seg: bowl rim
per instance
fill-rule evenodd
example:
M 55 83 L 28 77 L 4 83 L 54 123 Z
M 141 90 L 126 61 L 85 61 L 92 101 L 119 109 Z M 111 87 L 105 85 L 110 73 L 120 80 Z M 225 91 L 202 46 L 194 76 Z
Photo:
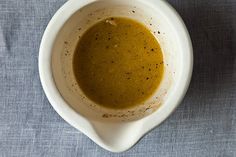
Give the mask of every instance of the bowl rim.
M 174 21 L 176 29 L 179 31 L 178 35 L 181 35 L 181 39 L 183 39 L 182 46 L 186 47 L 185 65 L 186 69 L 184 70 L 183 75 L 179 83 L 182 85 L 178 91 L 177 96 L 172 95 L 172 99 L 170 100 L 171 96 L 170 96 L 168 104 L 163 110 L 159 111 L 162 114 L 152 114 L 139 120 L 146 120 L 155 119 L 155 121 L 152 120 L 142 131 L 136 141 L 132 141 L 128 144 L 122 148 L 114 147 L 104 144 L 102 139 L 97 135 L 89 121 L 70 107 L 63 98 L 59 92 L 56 86 L 52 75 L 51 62 L 51 54 L 54 42 L 57 36 L 57 34 L 61 28 L 71 15 L 73 15 L 76 11 L 84 6 L 98 0 L 69 0 L 56 12 L 50 21 L 43 35 L 40 46 L 39 50 L 38 63 L 40 80 L 44 91 L 50 103 L 54 109 L 64 120 L 77 129 L 83 133 L 103 148 L 112 152 L 121 152 L 126 150 L 133 146 L 141 137 L 149 131 L 163 122 L 176 108 L 180 103 L 184 97 L 186 93 L 190 83 L 192 75 L 193 65 L 193 52 L 191 40 L 187 29 L 183 21 L 179 15 L 175 10 L 168 2 L 162 1 L 150 0 L 146 3 L 157 5 L 161 5 L 165 11 L 165 14 Z M 139 0 L 144 1 L 146 0 Z

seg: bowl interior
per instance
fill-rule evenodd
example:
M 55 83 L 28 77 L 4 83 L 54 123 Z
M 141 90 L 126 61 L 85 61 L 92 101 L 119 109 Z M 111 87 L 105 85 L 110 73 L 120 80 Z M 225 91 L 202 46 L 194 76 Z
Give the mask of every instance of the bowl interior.
M 53 77 L 57 88 L 64 99 L 70 107 L 83 116 L 89 119 L 99 121 L 131 121 L 140 119 L 151 114 L 157 110 L 160 106 L 164 105 L 169 95 L 177 85 L 177 80 L 179 80 L 183 69 L 183 61 L 184 55 L 178 43 L 180 42 L 176 30 L 173 25 L 162 11 L 157 8 L 153 8 L 150 3 L 139 0 L 114 0 L 112 1 L 104 0 L 93 2 L 76 11 L 66 22 L 60 30 L 55 40 L 52 50 L 52 67 Z M 86 30 L 99 21 L 109 17 L 126 17 L 134 19 L 146 25 L 160 43 L 163 53 L 165 67 L 163 80 L 153 96 L 148 100 L 142 104 L 140 104 L 134 108 L 119 110 L 108 109 L 100 106 L 88 99 L 83 93 L 75 79 L 72 68 L 72 60 L 76 46 L 81 36 Z

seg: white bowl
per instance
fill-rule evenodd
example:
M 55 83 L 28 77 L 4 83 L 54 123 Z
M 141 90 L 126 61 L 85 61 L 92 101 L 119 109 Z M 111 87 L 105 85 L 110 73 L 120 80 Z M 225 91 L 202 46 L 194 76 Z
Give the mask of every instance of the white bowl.
M 63 5 L 52 18 L 46 29 L 41 42 L 39 56 L 39 72 L 42 85 L 48 99 L 53 107 L 63 119 L 86 135 L 96 143 L 105 149 L 114 152 L 121 152 L 130 148 L 146 133 L 166 119 L 174 110 L 181 101 L 186 92 L 190 82 L 192 72 L 193 58 L 191 41 L 187 30 L 182 20 L 173 8 L 166 1 L 146 0 L 70 0 Z M 165 68 L 164 77 L 160 86 L 152 97 L 144 103 L 132 109 L 118 110 L 114 110 L 101 107 L 90 100 L 86 98 L 76 82 L 73 74 L 72 65 L 72 57 L 77 43 L 81 35 L 90 27 L 95 23 L 103 19 L 112 16 L 127 17 L 132 18 L 142 23 L 147 26 L 160 43 L 163 52 Z

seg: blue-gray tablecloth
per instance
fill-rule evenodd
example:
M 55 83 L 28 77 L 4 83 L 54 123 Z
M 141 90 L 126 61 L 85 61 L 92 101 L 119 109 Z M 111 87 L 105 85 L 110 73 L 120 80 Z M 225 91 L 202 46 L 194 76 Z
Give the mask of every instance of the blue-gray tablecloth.
M 236 0 L 168 0 L 183 18 L 189 30 L 193 43 L 195 60 L 193 78 L 188 92 L 183 102 L 173 114 L 159 127 L 154 129 L 143 138 L 133 148 L 126 152 L 118 154 L 111 153 L 104 150 L 95 144 L 88 138 L 65 122 L 53 109 L 45 96 L 40 83 L 37 63 L 40 41 L 47 24 L 58 8 L 65 3 L 65 0 L 0 0 L 0 157 L 42 157 L 46 156 L 51 157 L 102 157 L 117 156 L 124 157 L 128 156 L 135 157 L 152 156 L 169 157 L 193 157 L 197 156 L 204 157 L 231 157 L 236 156 Z

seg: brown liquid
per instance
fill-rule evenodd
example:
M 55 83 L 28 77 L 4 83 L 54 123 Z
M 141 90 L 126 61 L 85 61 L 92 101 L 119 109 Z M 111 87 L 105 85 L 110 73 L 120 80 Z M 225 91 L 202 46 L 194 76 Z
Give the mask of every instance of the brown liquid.
M 153 94 L 158 87 L 161 81 L 164 69 L 162 52 L 158 42 L 149 30 L 143 25 L 133 20 L 125 18 L 116 17 L 112 18 L 106 19 L 96 24 L 86 31 L 78 43 L 76 51 L 73 60 L 74 73 L 80 87 L 86 96 L 93 101 L 102 106 L 115 109 L 120 109 L 132 107 L 145 101 Z

